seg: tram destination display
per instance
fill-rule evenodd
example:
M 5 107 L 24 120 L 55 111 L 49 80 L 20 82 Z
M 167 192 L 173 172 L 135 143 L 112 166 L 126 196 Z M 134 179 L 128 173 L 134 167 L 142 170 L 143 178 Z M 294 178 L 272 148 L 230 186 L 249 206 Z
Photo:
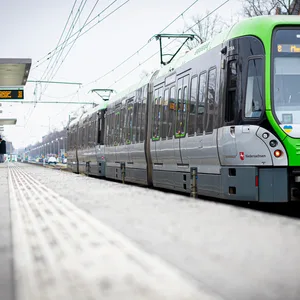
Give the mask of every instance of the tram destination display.
M 277 47 L 277 51 L 280 53 L 299 53 L 300 51 L 300 45 L 298 44 L 278 44 Z
M 4 90 L 0 90 L 0 100 L 3 99 L 11 99 L 15 100 L 20 99 L 24 99 L 24 92 L 25 91 L 21 90 L 5 89 L 7 90 L 2 89 Z

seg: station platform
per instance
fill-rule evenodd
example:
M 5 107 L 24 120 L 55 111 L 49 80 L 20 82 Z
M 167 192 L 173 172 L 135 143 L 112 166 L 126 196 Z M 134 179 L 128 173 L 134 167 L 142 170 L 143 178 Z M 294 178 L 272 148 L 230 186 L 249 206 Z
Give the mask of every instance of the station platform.
M 8 165 L 5 163 L 0 163 L 0 299 L 14 300 L 14 293 L 13 260 L 12 244 L 11 233 L 11 226 L 10 203 L 9 193 L 8 176 Z
M 235 299 L 239 300 L 262 299 L 266 300 L 281 299 L 299 299 L 300 289 L 299 279 L 300 269 L 298 262 L 300 258 L 300 220 L 253 211 L 222 204 L 192 199 L 186 197 L 114 182 L 96 179 L 35 165 L 16 163 L 0 164 L 1 221 L 0 260 L 0 299 L 15 300 L 122 299 L 135 300 L 156 300 Z

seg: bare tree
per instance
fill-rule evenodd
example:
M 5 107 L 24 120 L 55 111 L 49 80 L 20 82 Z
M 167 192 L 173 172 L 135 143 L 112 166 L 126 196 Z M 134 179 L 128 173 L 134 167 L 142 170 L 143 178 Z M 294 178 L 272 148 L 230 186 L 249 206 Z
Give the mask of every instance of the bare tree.
M 140 75 L 140 79 L 144 79 L 144 78 L 149 76 L 149 72 L 147 70 L 143 69 L 140 74 L 139 77 Z
M 199 15 L 192 17 L 190 24 L 186 24 L 184 28 L 184 32 L 194 34 L 201 39 L 201 43 L 203 43 L 209 39 L 214 35 L 220 32 L 220 29 L 218 25 L 219 16 L 217 14 L 213 16 L 208 14 L 210 13 L 208 11 L 207 13 L 208 17 L 204 18 L 203 16 Z M 199 41 L 195 39 L 186 43 L 186 47 L 190 50 L 194 48 L 198 45 L 199 45 Z
M 243 3 L 243 12 L 244 16 L 249 17 L 259 16 L 264 15 L 285 14 L 288 15 L 299 14 L 299 10 L 300 2 L 299 0 L 241 0 Z
M 233 21 L 233 17 L 231 17 L 231 22 L 227 22 L 222 19 L 218 14 L 211 15 L 208 10 L 204 16 L 199 15 L 192 17 L 190 24 L 186 24 L 184 28 L 183 32 L 190 33 L 194 34 L 200 38 L 200 43 L 203 43 L 210 39 L 215 35 L 219 33 L 223 30 L 229 27 Z M 199 41 L 195 39 L 193 41 L 189 41 L 185 44 L 189 51 L 199 45 Z

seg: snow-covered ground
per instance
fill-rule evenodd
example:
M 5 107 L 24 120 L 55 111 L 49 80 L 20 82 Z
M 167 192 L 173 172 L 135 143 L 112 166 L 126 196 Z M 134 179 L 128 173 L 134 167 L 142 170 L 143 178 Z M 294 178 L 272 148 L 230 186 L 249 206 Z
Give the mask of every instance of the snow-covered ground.
M 40 182 L 105 224 L 118 231 L 139 245 L 147 252 L 157 255 L 183 272 L 204 289 L 220 295 L 224 299 L 232 300 L 265 299 L 299 299 L 300 291 L 300 220 L 259 212 L 217 203 L 193 199 L 179 195 L 169 194 L 158 191 L 91 178 L 62 171 L 24 164 L 16 164 Z

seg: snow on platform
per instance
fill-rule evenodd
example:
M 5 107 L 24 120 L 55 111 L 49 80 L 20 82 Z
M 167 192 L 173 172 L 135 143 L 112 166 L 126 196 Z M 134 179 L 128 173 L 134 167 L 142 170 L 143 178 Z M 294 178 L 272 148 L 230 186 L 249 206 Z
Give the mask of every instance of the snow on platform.
M 163 300 L 222 299 L 201 291 L 182 274 L 177 270 L 160 259 L 143 251 L 126 238 L 75 206 L 68 200 L 38 181 L 22 168 L 15 166 L 9 166 L 9 183 L 12 219 L 12 227 L 14 251 L 14 263 L 16 299 L 21 300 L 69 300 L 127 299 L 134 300 Z
M 265 299 L 299 299 L 300 289 L 300 267 L 298 263 L 300 256 L 300 224 L 299 220 L 207 201 L 197 200 L 177 195 L 78 175 L 62 171 L 24 164 L 16 164 L 11 169 L 11 181 L 15 175 L 23 178 L 11 186 L 22 186 L 23 180 L 30 180 L 34 187 L 31 192 L 37 199 L 27 200 L 27 209 L 32 213 L 26 213 L 35 222 L 47 223 L 33 234 L 44 235 L 51 229 L 60 239 L 62 253 L 53 251 L 48 247 L 50 262 L 55 264 L 55 259 L 64 253 L 74 253 L 60 266 L 60 271 L 49 275 L 52 280 L 58 276 L 66 276 L 69 271 L 77 275 L 67 283 L 71 292 L 74 281 L 76 286 L 81 282 L 85 289 L 88 285 L 92 297 L 99 291 L 95 286 L 96 281 L 103 287 L 119 287 L 110 299 L 134 299 L 131 295 L 135 291 L 139 295 L 136 299 L 167 299 L 165 292 L 173 299 L 204 299 L 209 296 L 213 299 Z M 106 245 L 103 249 L 110 249 L 110 242 L 119 239 L 133 251 L 137 251 L 137 257 L 146 264 L 147 268 L 133 260 L 133 274 L 142 274 L 134 277 L 142 280 L 149 289 L 143 298 L 138 293 L 143 285 L 121 284 L 124 267 L 120 268 L 111 266 L 131 266 L 124 251 L 113 247 L 114 255 L 109 258 L 108 252 L 93 251 L 88 241 L 98 239 Z M 85 270 L 91 261 L 95 261 L 96 268 L 92 272 Z M 39 239 L 41 248 L 54 237 L 49 233 L 48 240 Z M 17 205 L 19 187 L 15 191 L 17 196 L 10 199 Z M 152 266 L 160 274 L 165 274 L 160 277 L 150 272 Z M 107 279 L 101 285 L 97 278 L 105 275 Z M 77 227 L 73 227 L 68 215 L 72 216 Z M 39 200 L 39 197 L 46 197 L 48 192 L 48 201 Z M 88 238 L 77 239 L 81 233 Z M 112 268 L 100 268 L 103 263 Z M 115 261 L 118 256 L 124 263 Z M 43 269 L 44 258 L 39 266 Z M 13 213 L 22 213 L 15 208 Z M 85 267 L 78 267 L 85 265 L 85 258 L 88 262 Z M 85 248 L 80 255 L 80 247 Z M 15 257 L 22 255 L 16 251 Z M 118 291 L 124 293 L 120 298 Z M 25 269 L 21 266 L 18 273 Z M 25 189 L 30 190 L 30 183 Z M 61 293 L 65 292 L 62 284 Z M 90 257 L 85 256 L 90 251 Z M 74 294 L 79 297 L 84 294 Z

